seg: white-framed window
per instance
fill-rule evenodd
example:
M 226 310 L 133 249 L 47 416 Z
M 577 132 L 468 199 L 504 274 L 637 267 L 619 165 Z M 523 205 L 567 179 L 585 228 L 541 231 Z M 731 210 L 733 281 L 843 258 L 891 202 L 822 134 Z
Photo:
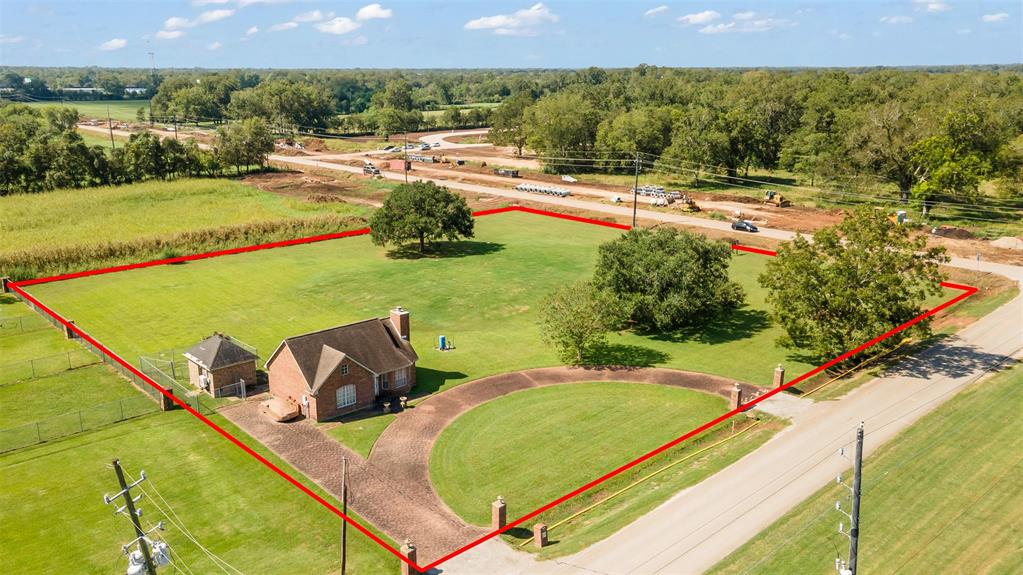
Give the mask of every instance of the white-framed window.
M 342 386 L 336 390 L 336 408 L 343 408 L 356 404 L 356 386 L 353 384 Z
M 349 368 L 348 364 L 342 364 L 341 367 L 340 372 L 342 376 L 347 375 L 349 372 Z
M 397 371 L 396 374 L 395 387 L 399 389 L 406 386 L 407 376 L 407 368 L 403 368 Z
M 390 389 L 389 382 L 389 374 L 382 374 L 380 377 L 380 385 L 381 389 L 386 390 Z

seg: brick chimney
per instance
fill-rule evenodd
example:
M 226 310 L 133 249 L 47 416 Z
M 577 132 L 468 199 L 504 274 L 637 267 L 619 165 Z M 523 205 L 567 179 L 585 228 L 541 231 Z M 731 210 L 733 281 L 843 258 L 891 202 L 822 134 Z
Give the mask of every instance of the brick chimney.
M 409 312 L 401 307 L 400 306 L 391 310 L 389 317 L 391 324 L 402 339 L 409 340 L 410 334 L 410 327 Z

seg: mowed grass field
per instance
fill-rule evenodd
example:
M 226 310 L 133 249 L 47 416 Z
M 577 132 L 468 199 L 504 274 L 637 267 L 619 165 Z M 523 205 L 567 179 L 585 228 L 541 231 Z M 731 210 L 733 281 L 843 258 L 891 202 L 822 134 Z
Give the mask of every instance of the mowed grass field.
M 411 310 L 412 341 L 419 354 L 418 393 L 428 393 L 487 375 L 560 363 L 551 349 L 541 341 L 536 310 L 539 301 L 559 285 L 590 277 L 599 245 L 621 234 L 609 228 L 520 213 L 505 213 L 477 219 L 477 239 L 449 247 L 446 257 L 412 258 L 392 257 L 364 236 L 33 286 L 31 292 L 125 357 L 132 358 L 170 348 L 188 347 L 213 331 L 227 333 L 257 347 L 265 360 L 283 338 L 371 317 L 382 317 L 397 304 Z M 698 331 L 654 338 L 628 334 L 612 337 L 606 363 L 660 365 L 712 373 L 756 383 L 769 383 L 775 364 L 784 363 L 793 374 L 811 366 L 775 344 L 781 330 L 770 323 L 756 279 L 767 259 L 750 253 L 734 257 L 731 273 L 748 291 L 749 305 L 728 319 Z M 437 337 L 445 334 L 457 349 L 442 353 L 435 349 Z
M 117 480 L 109 464 L 118 457 L 127 472 L 136 478 L 143 469 L 149 479 L 141 485 L 146 494 L 138 505 L 143 511 L 143 526 L 168 520 L 167 531 L 160 534 L 172 547 L 172 558 L 197 573 L 222 573 L 220 568 L 168 521 L 180 521 L 200 543 L 243 573 L 336 573 L 339 568 L 339 539 L 340 519 L 186 412 L 160 413 L 0 456 L 0 523 L 3 527 L 0 573 L 74 573 L 104 575 L 123 573 L 126 563 L 120 546 L 134 538 L 130 523 L 102 501 L 102 495 L 117 493 Z M 348 573 L 366 575 L 398 572 L 399 561 L 355 529 L 349 529 Z M 260 446 L 254 448 L 294 476 L 300 477 L 292 468 Z M 212 419 L 237 437 L 245 435 L 218 415 Z M 331 497 L 313 485 L 314 491 L 332 501 Z
M 490 522 L 489 502 L 500 494 L 520 512 L 530 511 L 590 480 L 601 470 L 610 470 L 629 460 L 622 455 L 640 455 L 725 412 L 728 404 L 724 398 L 696 391 L 652 384 L 600 382 L 558 385 L 520 391 L 492 400 L 465 413 L 444 429 L 431 454 L 431 480 L 438 493 L 453 510 L 472 524 L 487 526 Z
M 41 247 L 52 248 L 146 238 L 184 231 L 327 213 L 360 215 L 366 213 L 366 208 L 342 203 L 308 203 L 295 198 L 281 197 L 235 181 L 224 179 L 186 179 L 170 182 L 157 181 L 123 186 L 60 190 L 39 194 L 25 194 L 0 197 L 0 254 Z
M 919 421 L 864 462 L 859 568 L 865 573 L 881 575 L 951 573 L 1006 575 L 1023 572 L 1023 547 L 1020 543 L 1023 518 L 1023 420 L 1018 411 L 1023 402 L 1023 367 L 1018 366 L 976 384 Z M 834 510 L 834 502 L 841 498 L 848 506 L 848 489 L 831 484 L 818 492 L 714 568 L 712 574 L 768 573 L 833 574 L 835 553 L 846 556 L 847 538 L 837 533 L 837 522 L 849 520 Z
M 129 100 L 89 101 L 65 101 L 64 103 L 38 102 L 27 104 L 30 106 L 43 108 L 48 107 L 68 107 L 77 109 L 82 117 L 106 121 L 109 112 L 109 116 L 113 121 L 132 122 L 136 121 L 137 110 L 141 107 L 145 108 L 148 117 L 149 101 L 145 99 Z
M 507 500 L 510 519 L 516 518 L 671 440 L 726 411 L 728 402 L 719 396 L 691 390 L 651 384 L 603 382 L 551 386 L 520 391 L 487 402 L 462 415 L 443 431 L 430 457 L 431 481 L 438 493 L 452 509 L 471 524 L 490 526 L 490 503 L 500 494 Z M 566 555 L 603 539 L 684 488 L 694 484 L 757 448 L 782 426 L 774 420 L 660 474 L 640 488 L 628 492 L 551 531 L 552 545 L 540 553 L 546 557 Z M 731 432 L 727 425 L 637 466 L 537 518 L 550 526 L 670 462 L 677 461 Z M 530 537 L 525 528 L 511 531 L 509 539 L 516 542 Z M 740 417 L 740 427 L 748 422 Z

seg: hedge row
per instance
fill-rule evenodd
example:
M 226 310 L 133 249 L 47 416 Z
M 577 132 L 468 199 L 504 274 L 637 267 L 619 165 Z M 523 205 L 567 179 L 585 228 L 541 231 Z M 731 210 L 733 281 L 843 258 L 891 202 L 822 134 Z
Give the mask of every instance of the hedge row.
M 257 222 L 246 224 L 188 231 L 159 237 L 141 238 L 128 241 L 27 250 L 0 255 L 0 276 L 8 276 L 17 281 L 140 262 L 181 256 L 337 232 L 365 227 L 368 221 L 361 217 L 324 214 L 305 218 L 296 218 Z

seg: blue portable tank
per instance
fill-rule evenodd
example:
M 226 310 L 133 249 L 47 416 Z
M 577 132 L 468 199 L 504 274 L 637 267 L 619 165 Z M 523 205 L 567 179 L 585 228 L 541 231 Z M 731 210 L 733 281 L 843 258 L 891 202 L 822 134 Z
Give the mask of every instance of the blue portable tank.
M 440 350 L 444 350 L 446 349 L 447 339 L 446 341 L 446 336 L 440 334 L 439 339 L 439 348 Z

